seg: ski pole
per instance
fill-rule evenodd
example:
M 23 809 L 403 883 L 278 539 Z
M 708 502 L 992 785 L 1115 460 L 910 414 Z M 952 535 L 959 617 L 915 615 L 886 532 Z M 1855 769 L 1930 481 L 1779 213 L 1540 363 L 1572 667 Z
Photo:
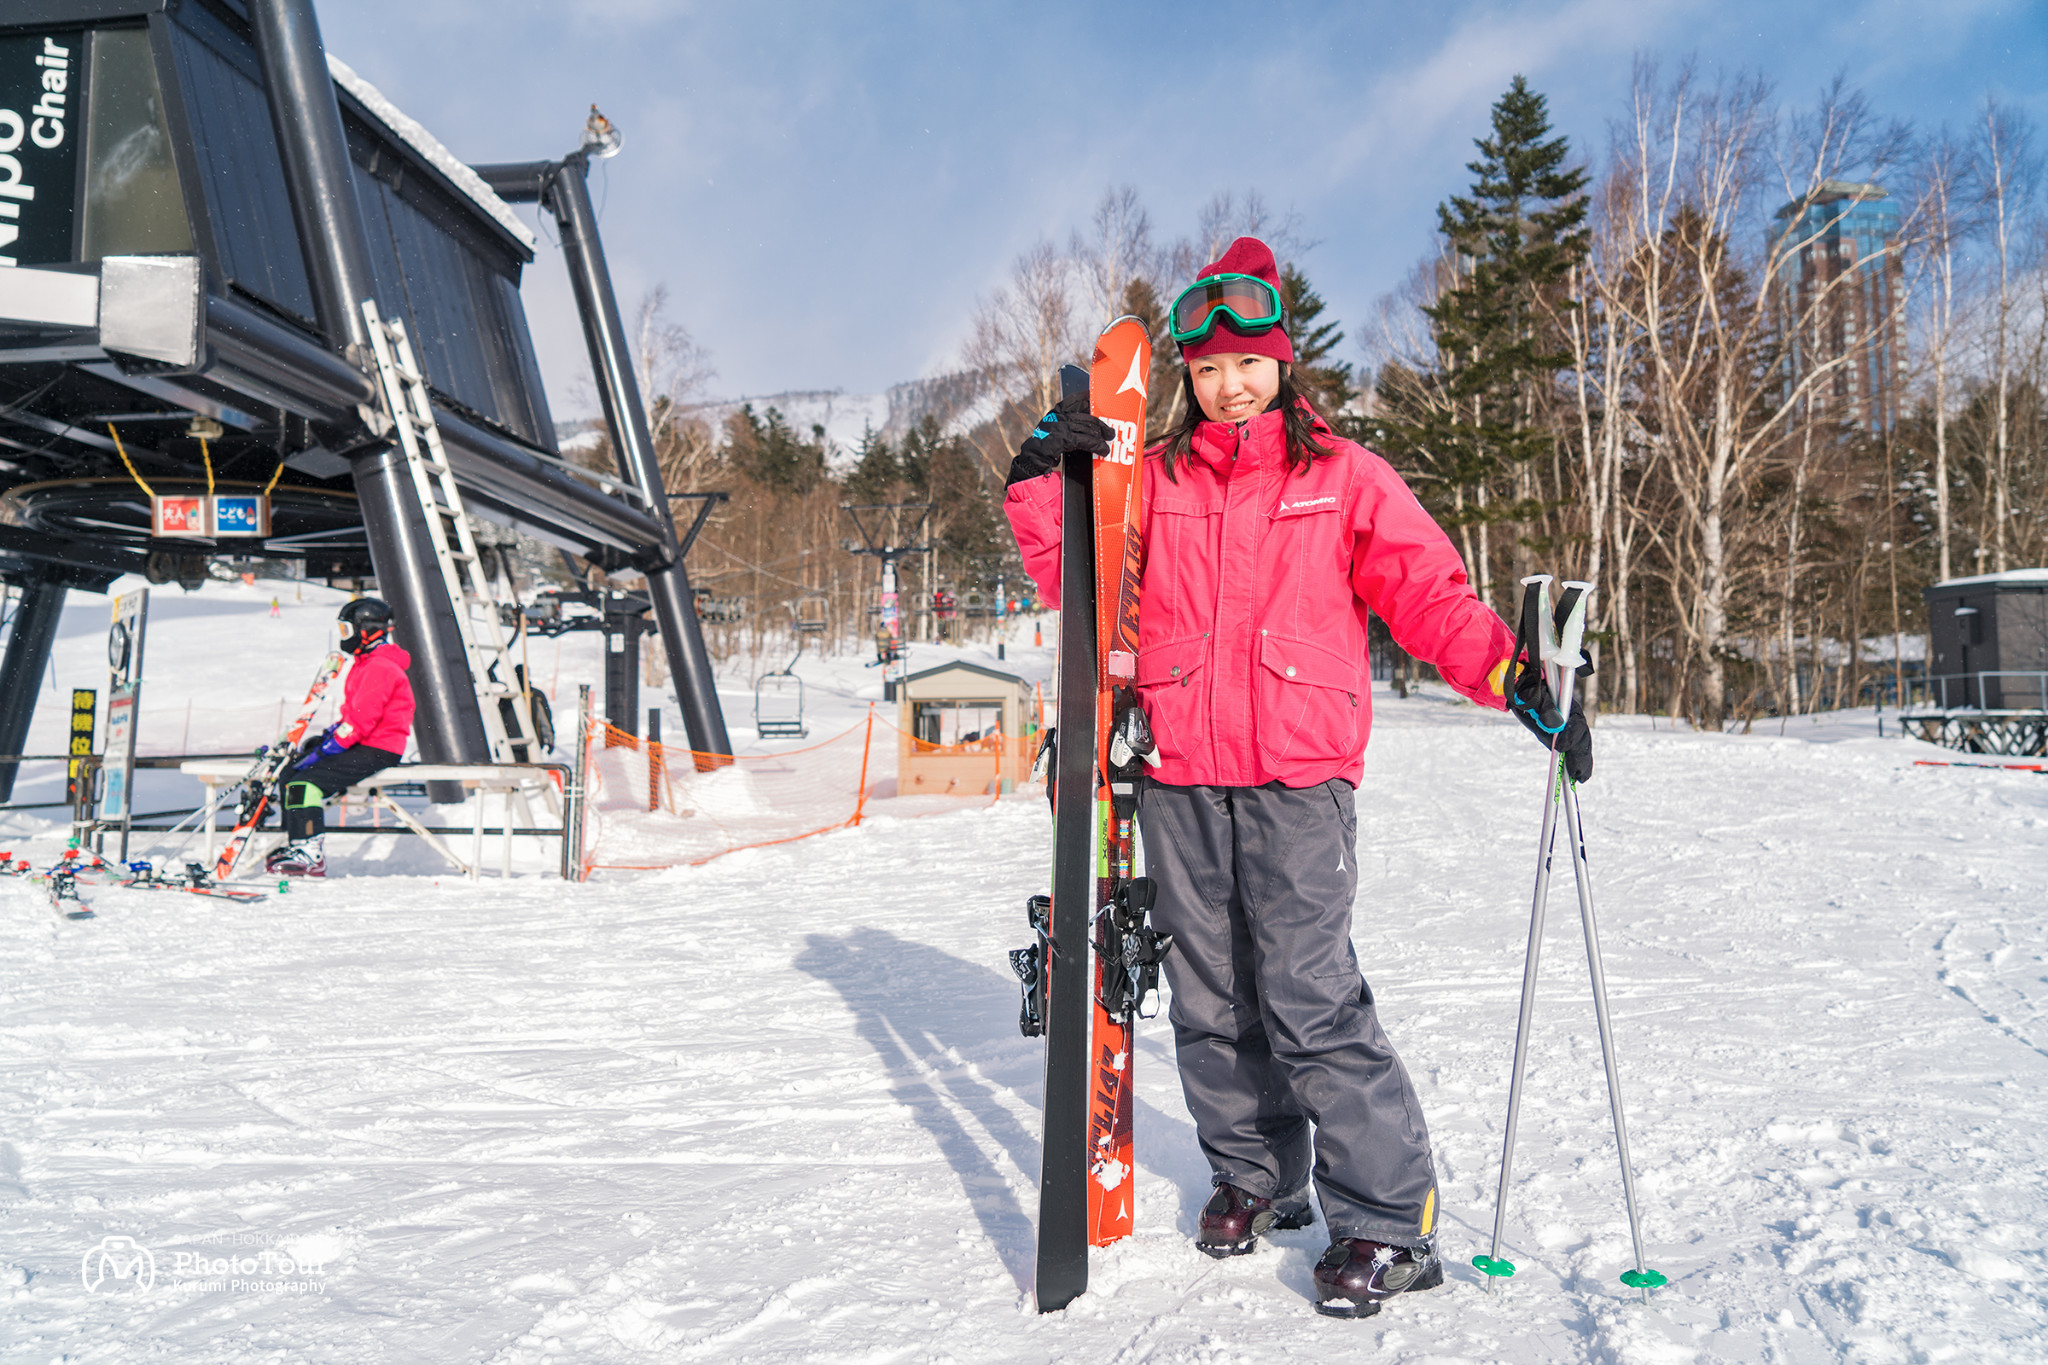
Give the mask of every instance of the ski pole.
M 1576 787 L 1567 774 L 1561 786 L 1565 810 L 1566 832 L 1588 958 L 1590 979 L 1615 1131 L 1636 1269 L 1621 1276 L 1624 1283 L 1639 1290 L 1646 1306 L 1651 1288 L 1666 1282 L 1662 1275 L 1645 1267 L 1639 1219 L 1611 1022 L 1584 838 L 1584 829 Z M 1576 673 L 1585 661 L 1580 651 L 1586 613 L 1584 607 L 1593 585 L 1585 582 L 1567 582 L 1560 611 L 1564 616 L 1557 653 L 1550 676 L 1554 694 L 1566 697 L 1575 687 Z
M 1666 1277 L 1645 1265 L 1639 1213 L 1627 1136 L 1619 1076 L 1584 839 L 1583 824 L 1575 786 L 1568 781 L 1563 786 L 1567 838 L 1572 858 L 1588 959 L 1590 977 L 1635 1260 L 1635 1269 L 1620 1276 L 1623 1283 L 1639 1290 L 1644 1304 L 1648 1305 L 1650 1289 L 1667 1283 Z
M 1665 1275 L 1644 1265 L 1639 1215 L 1623 1109 L 1579 803 L 1558 749 L 1575 695 L 1576 674 L 1584 661 L 1580 651 L 1589 583 L 1565 582 L 1554 620 L 1549 612 L 1547 575 L 1525 579 L 1522 640 L 1538 655 L 1561 719 L 1553 741 L 1529 947 L 1525 960 L 1524 982 L 1491 1255 L 1474 1258 L 1473 1264 L 1492 1279 L 1513 1276 L 1514 1265 L 1499 1258 L 1526 1058 L 1558 804 L 1563 806 L 1568 844 L 1587 945 L 1589 968 L 1635 1258 L 1635 1269 L 1621 1274 L 1623 1284 L 1639 1290 L 1646 1305 L 1650 1289 L 1667 1283 Z
M 1529 936 L 1526 951 L 1495 1217 L 1489 1255 L 1473 1259 L 1475 1266 L 1487 1275 L 1490 1292 L 1496 1279 L 1513 1275 L 1513 1265 L 1500 1257 L 1538 974 L 1557 815 L 1557 797 L 1563 777 L 1562 756 L 1556 750 L 1557 737 L 1553 737 L 1539 841 L 1537 873 L 1533 893 Z M 1523 619 L 1526 628 L 1530 622 L 1533 593 L 1536 640 L 1529 642 L 1543 661 L 1556 652 L 1556 643 L 1548 593 L 1550 575 L 1534 575 L 1521 581 L 1525 589 Z

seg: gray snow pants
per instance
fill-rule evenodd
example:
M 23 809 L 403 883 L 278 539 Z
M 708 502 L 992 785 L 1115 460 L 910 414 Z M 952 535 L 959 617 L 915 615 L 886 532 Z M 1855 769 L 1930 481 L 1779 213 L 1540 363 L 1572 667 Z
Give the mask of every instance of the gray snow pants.
M 1424 1122 L 1411 1081 L 1380 1026 L 1351 943 L 1351 909 L 1356 889 L 1354 792 L 1348 782 L 1334 780 L 1313 788 L 1172 786 L 1146 782 L 1139 807 L 1147 873 L 1159 883 L 1154 925 L 1175 937 L 1165 965 L 1181 1083 L 1215 1179 L 1291 1207 L 1304 1201 L 1311 1168 L 1331 1235 L 1413 1246 L 1429 1241 L 1436 1221 L 1436 1181 Z

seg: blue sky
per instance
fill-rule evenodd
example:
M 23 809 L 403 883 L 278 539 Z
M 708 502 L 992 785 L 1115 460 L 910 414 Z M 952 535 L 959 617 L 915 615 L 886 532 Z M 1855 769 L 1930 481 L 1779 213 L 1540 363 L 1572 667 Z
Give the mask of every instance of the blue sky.
M 1957 0 L 1558 0 L 1554 3 L 1032 3 L 702 3 L 674 0 L 324 0 L 320 12 L 327 45 L 471 162 L 555 157 L 570 149 L 593 99 L 626 133 L 625 152 L 592 176 L 622 303 L 665 281 L 675 316 L 712 355 L 717 396 L 827 387 L 860 393 L 951 367 L 975 304 L 1040 235 L 1062 242 L 1112 184 L 1135 185 L 1165 239 L 1191 232 L 1198 207 L 1219 190 L 1256 190 L 1318 243 L 1301 263 L 1352 333 L 1427 248 L 1437 202 L 1470 179 L 1464 168 L 1493 102 L 1518 71 L 1550 99 L 1554 124 L 1585 152 L 1603 150 L 1637 53 L 1700 60 L 1705 76 L 1746 67 L 1768 74 L 1787 104 L 1805 104 L 1840 69 L 1886 113 L 1926 126 L 1967 122 L 1990 90 L 2048 124 L 2048 4 Z M 588 368 L 557 252 L 544 244 L 525 293 L 557 417 L 595 406 L 576 377 Z

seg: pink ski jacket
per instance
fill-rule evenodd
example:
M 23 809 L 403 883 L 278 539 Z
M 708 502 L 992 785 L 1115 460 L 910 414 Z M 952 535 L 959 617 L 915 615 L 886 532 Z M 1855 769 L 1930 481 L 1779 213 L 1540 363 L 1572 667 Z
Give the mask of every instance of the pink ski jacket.
M 409 653 L 394 643 L 385 643 L 356 658 L 346 678 L 335 739 L 346 748 L 359 744 L 403 754 L 412 728 L 416 700 L 406 672 L 410 662 Z
M 1178 785 L 1307 787 L 1338 777 L 1358 785 L 1370 726 L 1368 614 L 1379 614 L 1405 650 L 1437 667 L 1455 691 L 1482 705 L 1502 710 L 1501 666 L 1513 650 L 1513 632 L 1472 590 L 1457 551 L 1392 468 L 1378 455 L 1316 427 L 1337 453 L 1297 475 L 1288 470 L 1281 413 L 1265 412 L 1240 425 L 1204 421 L 1170 482 L 1158 447 L 1145 456 L 1138 690 L 1158 745 L 1157 781 Z M 1011 486 L 1004 504 L 1025 564 L 1048 606 L 1058 607 L 1061 481 L 1056 472 Z

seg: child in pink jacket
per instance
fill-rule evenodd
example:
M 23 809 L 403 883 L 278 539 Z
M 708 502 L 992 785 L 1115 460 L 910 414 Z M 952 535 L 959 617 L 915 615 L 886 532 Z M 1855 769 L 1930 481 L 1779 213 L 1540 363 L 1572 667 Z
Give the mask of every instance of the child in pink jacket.
M 1159 750 L 1138 807 L 1147 874 L 1159 884 L 1153 923 L 1175 939 L 1165 965 L 1182 1085 L 1215 1186 L 1199 1222 L 1198 1247 L 1216 1257 L 1248 1253 L 1267 1229 L 1309 1227 L 1312 1176 L 1332 1241 L 1314 1273 L 1321 1313 L 1365 1317 L 1392 1295 L 1442 1283 L 1433 1239 L 1439 1213 L 1430 1147 L 1415 1090 L 1379 1023 L 1352 944 L 1351 911 L 1357 883 L 1355 794 L 1370 726 L 1368 616 L 1377 613 L 1408 652 L 1435 665 L 1451 688 L 1480 705 L 1503 709 L 1514 632 L 1473 593 L 1456 550 L 1385 460 L 1332 432 L 1293 388 L 1274 257 L 1264 242 L 1241 237 L 1174 302 L 1172 328 L 1186 364 L 1187 418 L 1145 456 L 1138 691 Z M 1013 462 L 1005 505 L 1026 566 L 1050 606 L 1059 604 L 1060 460 L 1071 451 L 1107 452 L 1109 430 L 1076 401 L 1047 413 Z M 1590 735 L 1580 723 L 1563 738 L 1576 777 L 1590 773 Z
M 400 762 L 411 732 L 417 702 L 407 674 L 411 656 L 392 639 L 393 610 L 381 599 L 361 597 L 344 604 L 337 619 L 341 648 L 355 659 L 345 681 L 338 722 L 309 742 L 277 785 L 287 842 L 266 858 L 266 871 L 292 877 L 325 877 L 323 802 L 375 773 Z

